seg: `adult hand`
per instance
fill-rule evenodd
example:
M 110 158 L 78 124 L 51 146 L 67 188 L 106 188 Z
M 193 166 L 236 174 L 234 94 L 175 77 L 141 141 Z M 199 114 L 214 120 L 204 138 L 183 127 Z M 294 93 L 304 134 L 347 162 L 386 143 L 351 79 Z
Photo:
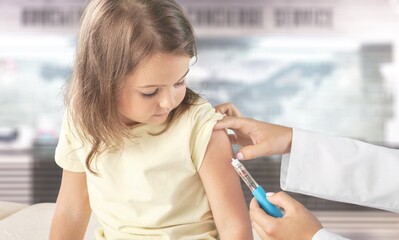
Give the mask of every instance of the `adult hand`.
M 262 239 L 273 240 L 292 240 L 296 239 L 311 240 L 315 233 L 320 230 L 322 226 L 318 219 L 301 204 L 284 192 L 280 192 L 267 197 L 269 201 L 283 209 L 285 212 L 283 218 L 275 218 L 268 215 L 260 208 L 256 199 L 252 199 L 250 206 L 250 214 L 253 226 Z
M 231 143 L 243 146 L 237 155 L 237 158 L 241 160 L 255 158 L 261 156 L 268 156 L 278 154 L 282 154 L 290 152 L 291 148 L 292 134 L 292 128 L 274 124 L 263 122 L 248 118 L 243 118 L 242 115 L 234 105 L 230 103 L 215 106 L 216 111 L 226 115 L 224 119 L 220 120 L 215 126 L 214 129 L 231 129 L 235 132 L 230 137 Z

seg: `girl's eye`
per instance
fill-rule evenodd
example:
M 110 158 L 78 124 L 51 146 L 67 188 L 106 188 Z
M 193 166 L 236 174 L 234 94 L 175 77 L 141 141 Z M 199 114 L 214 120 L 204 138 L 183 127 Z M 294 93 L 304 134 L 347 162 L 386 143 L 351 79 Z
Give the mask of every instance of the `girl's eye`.
M 183 79 L 183 80 L 175 84 L 175 87 L 179 87 L 185 85 L 185 79 Z
M 150 93 L 141 93 L 143 97 L 151 97 L 155 96 L 158 92 L 159 89 L 156 89 L 156 90 Z M 174 84 L 174 87 L 180 87 L 185 85 L 185 79 L 183 79 L 183 80 L 179 82 Z
M 158 91 L 158 89 L 157 89 L 151 93 L 143 93 L 141 94 L 145 97 L 152 97 L 156 95 Z

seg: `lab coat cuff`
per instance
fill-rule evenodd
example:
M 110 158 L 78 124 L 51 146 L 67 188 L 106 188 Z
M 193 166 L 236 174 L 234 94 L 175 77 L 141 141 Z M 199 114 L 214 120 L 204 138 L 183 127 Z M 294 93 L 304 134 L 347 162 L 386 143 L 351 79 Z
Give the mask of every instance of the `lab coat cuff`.
M 307 134 L 302 130 L 293 128 L 293 133 L 292 140 L 291 149 L 290 153 L 282 155 L 281 163 L 280 178 L 280 183 L 281 189 L 286 190 L 291 190 L 297 188 L 301 186 L 297 186 L 300 182 L 301 176 L 302 170 L 301 172 L 302 167 L 303 151 L 305 144 L 306 139 L 303 135 Z
M 285 154 L 283 154 L 281 160 L 280 178 L 280 184 L 282 189 L 284 190 L 286 188 L 287 182 L 286 183 L 288 169 L 289 165 L 290 158 L 291 154 L 289 153 Z

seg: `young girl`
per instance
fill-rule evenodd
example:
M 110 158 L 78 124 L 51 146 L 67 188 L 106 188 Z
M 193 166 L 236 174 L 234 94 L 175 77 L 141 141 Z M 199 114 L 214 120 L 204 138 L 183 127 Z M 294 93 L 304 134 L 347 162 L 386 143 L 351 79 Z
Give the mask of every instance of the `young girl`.
M 212 131 L 214 125 L 221 116 L 207 103 L 185 86 L 185 79 L 189 69 L 189 60 L 196 55 L 195 37 L 191 26 L 179 5 L 173 0 L 92 0 L 84 12 L 77 48 L 74 76 L 68 85 L 66 96 L 67 108 L 55 156 L 56 161 L 64 170 L 49 239 L 83 239 L 92 210 L 103 227 L 95 232 L 97 239 L 217 239 L 238 240 L 253 239 L 247 208 L 238 178 L 230 164 L 232 151 L 225 131 Z

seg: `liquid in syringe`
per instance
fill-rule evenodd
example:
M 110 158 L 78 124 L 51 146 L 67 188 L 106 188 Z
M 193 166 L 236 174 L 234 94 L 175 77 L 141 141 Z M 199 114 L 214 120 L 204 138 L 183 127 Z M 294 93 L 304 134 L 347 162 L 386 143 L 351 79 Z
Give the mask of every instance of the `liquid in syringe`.
M 232 159 L 232 163 L 231 163 L 241 178 L 249 188 L 250 188 L 251 192 L 257 189 L 259 185 L 257 183 L 249 173 L 242 163 L 238 160 L 236 159 Z
M 279 209 L 274 205 L 268 201 L 266 197 L 266 193 L 262 187 L 257 183 L 249 173 L 242 163 L 238 160 L 233 158 L 231 163 L 238 174 L 245 183 L 250 189 L 252 193 L 262 208 L 264 210 L 270 215 L 276 217 L 282 217 L 283 215 Z

